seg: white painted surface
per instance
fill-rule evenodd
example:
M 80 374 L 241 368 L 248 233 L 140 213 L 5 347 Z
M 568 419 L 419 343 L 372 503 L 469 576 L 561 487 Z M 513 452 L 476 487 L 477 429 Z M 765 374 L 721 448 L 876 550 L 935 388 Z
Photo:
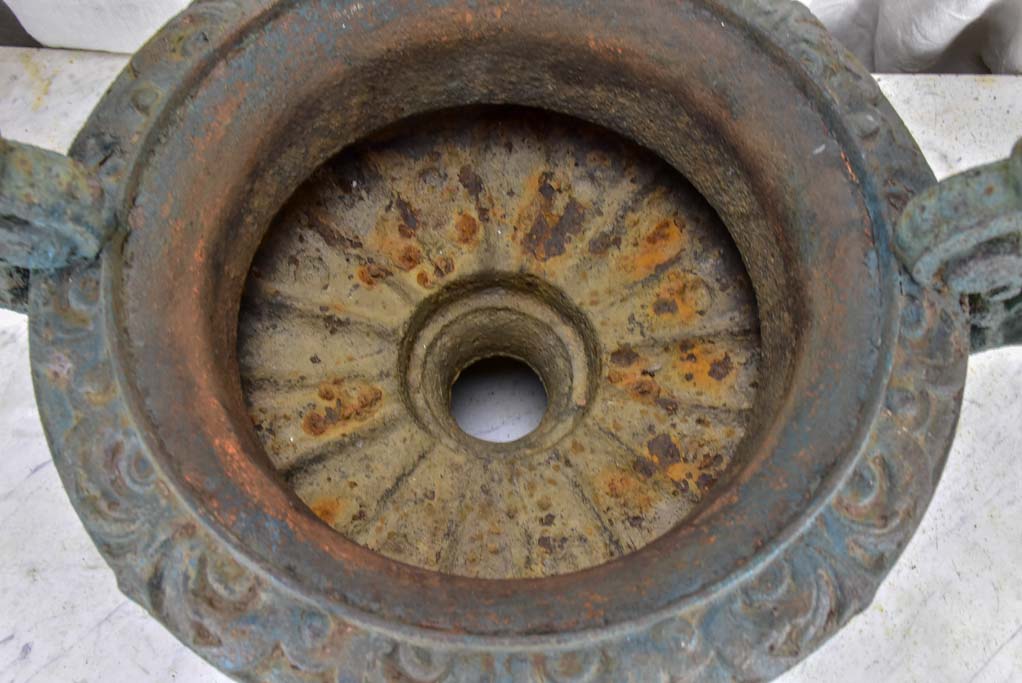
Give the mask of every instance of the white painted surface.
M 1022 77 L 989 76 L 879 75 L 877 81 L 916 139 L 938 178 L 1009 156 L 1015 140 L 1022 138 Z
M 125 56 L 86 52 L 0 48 L 0 130 L 4 137 L 60 151 L 66 151 L 91 111 L 128 61 Z
M 85 49 L 124 53 L 133 53 L 154 33 L 173 16 L 190 4 L 191 0 L 5 0 L 29 34 L 42 44 L 49 47 Z
M 881 72 L 904 73 L 930 72 L 939 73 L 1022 73 L 1022 0 L 802 0 L 837 38 L 869 68 Z
M 801 0 L 871 70 L 894 72 L 1020 73 L 1022 65 L 1022 0 Z M 28 31 L 44 46 L 132 53 L 166 21 L 189 4 L 189 0 L 6 0 Z
M 825 646 L 781 680 L 785 683 L 1010 683 L 1022 680 L 1022 387 L 1022 347 L 983 354 L 972 360 L 958 436 L 945 475 L 922 526 L 871 606 Z M 0 680 L 4 683 L 226 683 L 227 679 L 192 654 L 134 604 L 120 597 L 112 577 L 71 508 L 49 459 L 30 386 L 25 317 L 0 311 L 0 559 Z M 909 124 L 939 175 L 1004 156 L 1022 132 L 1022 79 L 882 77 L 881 86 Z M 64 150 L 119 64 L 110 56 L 0 49 L 0 129 L 9 137 Z M 25 74 L 38 66 L 43 80 Z

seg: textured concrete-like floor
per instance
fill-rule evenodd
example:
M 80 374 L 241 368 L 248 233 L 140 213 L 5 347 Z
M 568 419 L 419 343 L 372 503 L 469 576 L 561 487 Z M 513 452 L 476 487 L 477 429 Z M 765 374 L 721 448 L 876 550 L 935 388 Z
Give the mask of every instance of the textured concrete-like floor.
M 1003 683 L 1022 680 L 1022 453 L 1022 347 L 983 354 L 972 359 L 958 436 L 943 481 L 920 529 L 871 607 L 819 651 L 781 679 L 785 683 Z M 65 495 L 50 460 L 36 410 L 30 381 L 25 317 L 0 311 L 0 559 L 0 681 L 14 683 L 102 682 L 106 683 L 227 682 L 118 592 L 112 575 L 86 536 Z M 1006 155 L 1022 131 L 1022 78 L 924 77 L 881 77 L 881 86 L 914 132 L 939 176 Z M 7 137 L 63 150 L 126 58 L 95 54 L 0 49 L 0 128 Z M 505 373 L 513 391 L 500 411 L 482 405 L 497 388 L 480 382 L 478 399 L 465 399 L 465 426 L 493 435 L 523 425 L 538 411 L 542 393 Z

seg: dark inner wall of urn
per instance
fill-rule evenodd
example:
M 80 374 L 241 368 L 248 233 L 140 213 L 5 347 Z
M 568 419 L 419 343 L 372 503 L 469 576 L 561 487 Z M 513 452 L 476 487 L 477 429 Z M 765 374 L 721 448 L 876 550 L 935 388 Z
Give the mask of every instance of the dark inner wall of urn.
M 755 296 L 739 254 L 717 214 L 685 179 L 655 155 L 604 129 L 551 113 L 514 107 L 457 109 L 407 120 L 343 151 L 314 174 L 279 212 L 250 270 L 239 321 L 238 352 L 246 404 L 268 457 L 283 479 L 320 519 L 356 543 L 411 564 L 458 575 L 499 578 L 548 576 L 582 569 L 625 555 L 653 541 L 692 513 L 739 457 L 742 442 L 755 422 L 762 350 Z M 450 389 L 460 371 L 482 358 L 500 355 L 523 360 L 540 375 L 550 404 L 536 430 L 510 443 L 491 443 L 467 436 L 450 413 Z

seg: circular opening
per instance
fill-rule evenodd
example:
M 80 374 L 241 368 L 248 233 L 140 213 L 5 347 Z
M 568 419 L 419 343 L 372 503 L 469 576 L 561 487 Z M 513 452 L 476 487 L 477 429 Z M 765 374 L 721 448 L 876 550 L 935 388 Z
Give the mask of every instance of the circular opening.
M 547 394 L 539 375 L 524 362 L 507 356 L 497 356 L 483 359 L 471 364 L 461 372 L 452 385 L 450 407 L 451 413 L 459 427 L 467 434 L 481 440 L 496 443 L 513 442 L 533 432 L 541 423 L 547 408 Z
M 550 450 L 586 412 L 595 390 L 600 365 L 597 337 L 584 315 L 558 290 L 529 275 L 491 272 L 465 276 L 422 301 L 411 315 L 402 340 L 398 360 L 402 398 L 424 430 L 450 448 L 487 461 L 494 457 L 536 455 Z M 517 437 L 493 440 L 475 438 L 458 423 L 452 411 L 452 389 L 460 374 L 481 360 L 497 358 L 518 359 L 540 377 L 547 403 L 535 426 Z

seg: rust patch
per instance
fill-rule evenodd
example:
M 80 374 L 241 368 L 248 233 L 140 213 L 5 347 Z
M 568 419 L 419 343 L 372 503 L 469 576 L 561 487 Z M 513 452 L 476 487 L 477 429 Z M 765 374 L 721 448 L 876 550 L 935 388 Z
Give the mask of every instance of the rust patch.
M 453 272 L 455 268 L 455 264 L 453 259 L 446 255 L 442 255 L 433 259 L 434 273 L 439 278 L 445 277 Z
M 652 306 L 653 313 L 658 316 L 670 316 L 672 321 L 683 322 L 690 322 L 700 315 L 704 315 L 711 304 L 710 291 L 705 282 L 700 278 L 692 274 L 670 271 L 664 278 L 663 284 L 658 288 L 655 301 Z
M 632 253 L 626 258 L 621 259 L 621 265 L 634 281 L 640 281 L 655 273 L 676 258 L 685 246 L 686 240 L 681 226 L 674 218 L 661 221 L 644 236 L 639 238 L 633 245 Z
M 860 183 L 859 179 L 846 153 L 842 150 L 841 157 L 848 176 L 851 181 L 857 185 L 861 184 Z
M 600 472 L 596 478 L 599 492 L 608 497 L 613 499 L 625 507 L 641 514 L 649 510 L 654 502 L 648 486 L 630 473 L 619 468 L 609 468 Z
M 732 371 L 734 367 L 732 360 L 729 354 L 725 353 L 723 357 L 715 360 L 711 363 L 709 372 L 708 373 L 710 377 L 718 381 L 724 380 Z
M 555 197 L 557 190 L 550 182 L 553 178 L 553 174 L 549 172 L 544 172 L 539 176 L 539 180 L 537 188 L 538 193 L 548 202 L 551 202 Z
M 621 236 L 608 231 L 603 231 L 591 239 L 588 245 L 588 249 L 591 254 L 599 256 L 603 256 L 612 248 L 620 248 L 622 241 Z
M 664 315 L 676 313 L 678 312 L 678 307 L 676 301 L 669 299 L 657 299 L 653 305 L 653 312 L 658 315 Z
M 347 389 L 339 379 L 333 382 L 322 384 L 317 391 L 317 397 L 327 405 L 308 411 L 302 419 L 302 430 L 312 436 L 319 437 L 331 432 L 346 433 L 350 431 L 359 423 L 366 421 L 378 411 L 382 404 L 383 392 L 379 387 L 367 384 L 354 389 Z
M 610 356 L 612 364 L 620 366 L 629 366 L 634 364 L 639 359 L 639 355 L 629 346 L 626 345 L 613 352 Z
M 350 501 L 338 498 L 327 498 L 313 503 L 309 506 L 314 514 L 329 525 L 334 526 L 343 521 L 346 521 L 346 512 L 350 505 Z
M 414 245 L 408 245 L 401 249 L 396 258 L 396 265 L 403 270 L 409 271 L 416 267 L 422 260 L 422 254 L 420 249 Z
M 661 397 L 656 400 L 656 404 L 661 408 L 669 415 L 673 415 L 677 414 L 679 407 L 679 403 L 675 399 L 666 397 Z
M 562 550 L 566 547 L 568 540 L 566 537 L 555 538 L 548 536 L 541 536 L 537 541 L 538 546 L 547 552 L 552 553 L 558 550 Z
M 473 199 L 477 201 L 484 188 L 482 178 L 469 166 L 465 165 L 460 168 L 458 176 L 459 181 L 462 186 Z
M 647 442 L 647 451 L 659 462 L 667 462 L 672 463 L 680 461 L 681 457 L 681 453 L 674 441 L 668 434 L 660 434 Z
M 411 238 L 415 236 L 419 226 L 418 216 L 409 203 L 399 196 L 395 199 L 394 204 L 398 211 L 401 219 L 398 230 L 401 236 L 407 238 Z
M 378 264 L 371 263 L 364 266 L 359 267 L 357 271 L 357 276 L 360 281 L 368 287 L 374 287 L 380 281 L 392 275 L 390 270 Z
M 647 369 L 645 360 L 637 355 L 626 368 L 612 369 L 607 373 L 607 380 L 612 384 L 619 387 L 628 393 L 636 401 L 650 405 L 658 405 L 664 393 L 662 388 Z
M 473 245 L 478 243 L 479 237 L 479 226 L 477 221 L 471 215 L 465 214 L 461 214 L 455 222 L 456 240 L 463 245 Z
M 647 478 L 653 477 L 656 472 L 655 463 L 645 457 L 637 457 L 633 462 L 633 469 L 640 474 Z
M 582 231 L 585 214 L 585 208 L 572 197 L 561 215 L 552 226 L 541 212 L 537 217 L 530 231 L 523 240 L 523 248 L 532 253 L 538 260 L 543 261 L 564 254 L 568 243 Z M 544 187 L 551 187 L 545 182 L 540 188 L 541 194 Z
M 738 377 L 737 364 L 730 354 L 709 343 L 684 343 L 679 345 L 679 351 L 674 367 L 689 386 L 710 396 L 723 396 L 735 386 Z

